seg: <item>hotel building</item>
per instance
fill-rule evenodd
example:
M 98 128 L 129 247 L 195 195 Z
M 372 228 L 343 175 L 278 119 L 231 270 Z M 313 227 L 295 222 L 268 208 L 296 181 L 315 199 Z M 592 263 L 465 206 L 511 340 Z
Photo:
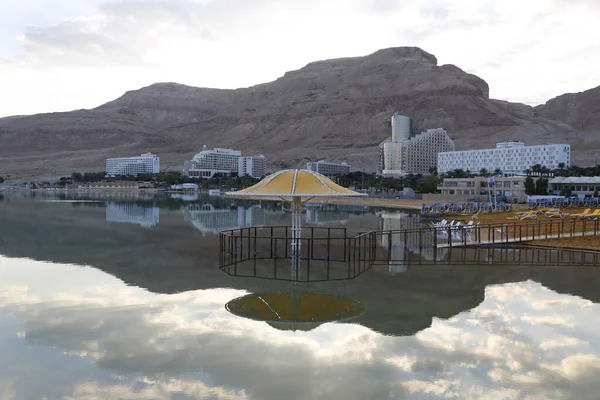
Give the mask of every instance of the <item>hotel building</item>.
M 159 157 L 151 153 L 145 153 L 136 157 L 106 158 L 106 174 L 109 176 L 127 175 L 150 174 L 156 174 L 160 172 L 160 164 Z
M 328 162 L 323 160 L 316 162 L 308 162 L 306 169 L 310 171 L 319 173 L 329 178 L 333 178 L 338 176 L 342 176 L 346 175 L 350 172 L 351 166 L 345 162 L 339 163 Z
M 441 128 L 427 130 L 415 135 L 412 134 L 412 122 L 410 118 L 396 114 L 391 118 L 392 136 L 380 144 L 380 173 L 384 176 L 401 176 L 409 174 L 431 174 L 430 170 L 438 165 L 438 153 L 442 152 L 453 151 L 455 147 L 454 143 L 445 130 Z
M 466 201 L 472 199 L 482 201 L 486 201 L 490 197 L 502 196 L 506 197 L 507 202 L 513 203 L 517 202 L 521 203 L 527 201 L 527 195 L 525 191 L 525 176 L 513 176 L 511 177 L 499 177 L 493 178 L 493 183 L 490 187 L 489 178 L 483 177 L 461 178 L 446 178 L 439 185 L 437 189 L 441 192 L 440 200 L 453 201 Z
M 262 155 L 258 155 L 256 156 L 243 156 L 238 159 L 238 176 L 243 176 L 247 175 L 256 178 L 260 178 L 266 175 L 266 158 Z
M 205 145 L 202 150 L 193 157 L 191 161 L 185 161 L 184 174 L 190 177 L 207 179 L 212 177 L 218 173 L 229 175 L 236 172 L 239 176 L 249 175 L 256 178 L 264 176 L 266 172 L 266 160 L 263 155 L 243 157 L 240 151 L 223 148 L 215 148 L 208 151 Z
M 533 146 L 525 146 L 523 142 L 508 141 L 497 143 L 496 148 L 445 152 L 439 154 L 438 161 L 438 173 L 440 174 L 459 169 L 477 174 L 483 168 L 491 172 L 499 168 L 504 175 L 522 175 L 534 165 L 539 164 L 550 169 L 558 169 L 562 163 L 564 168 L 569 168 L 571 161 L 569 144 L 556 144 Z
M 576 196 L 581 198 L 593 196 L 595 192 L 600 192 L 600 177 L 556 177 L 549 180 L 549 189 L 550 193 L 559 194 L 564 190 L 570 190 L 573 196 Z

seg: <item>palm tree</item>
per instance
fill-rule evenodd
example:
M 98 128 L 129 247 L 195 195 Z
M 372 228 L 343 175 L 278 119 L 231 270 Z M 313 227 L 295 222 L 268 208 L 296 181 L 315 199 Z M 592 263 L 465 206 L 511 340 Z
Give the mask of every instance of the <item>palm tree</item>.
M 497 168 L 495 169 L 493 174 L 496 176 L 501 176 L 503 173 L 501 169 L 499 168 Z
M 486 168 L 482 168 L 479 173 L 480 173 L 480 175 L 484 177 L 488 177 L 489 176 L 489 172 Z

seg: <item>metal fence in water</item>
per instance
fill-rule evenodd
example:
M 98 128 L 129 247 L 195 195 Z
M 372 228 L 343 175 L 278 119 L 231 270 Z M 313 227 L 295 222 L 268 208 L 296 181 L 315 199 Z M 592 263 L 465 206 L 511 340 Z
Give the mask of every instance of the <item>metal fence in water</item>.
M 290 273 L 290 262 L 292 255 L 292 241 L 290 226 L 272 226 L 268 227 L 252 227 L 221 231 L 219 237 L 219 265 L 222 270 L 235 276 L 261 277 L 265 278 L 272 276 L 278 279 L 290 275 L 289 280 L 314 281 L 344 279 L 351 279 L 366 271 L 372 264 L 375 257 L 375 236 L 369 232 L 348 238 L 346 228 L 304 227 L 300 241 L 299 259 L 301 268 Z
M 231 275 L 257 277 L 309 281 L 351 279 L 363 273 L 373 265 L 456 264 L 586 265 L 600 265 L 600 252 L 536 247 L 522 247 L 519 242 L 546 239 L 598 235 L 600 228 L 598 221 L 553 221 L 528 224 L 495 224 L 443 229 L 431 227 L 392 231 L 369 231 L 348 238 L 346 228 L 307 227 L 303 228 L 299 258 L 301 268 L 290 271 L 292 252 L 290 227 L 284 226 L 240 228 L 221 232 L 219 238 L 219 267 Z

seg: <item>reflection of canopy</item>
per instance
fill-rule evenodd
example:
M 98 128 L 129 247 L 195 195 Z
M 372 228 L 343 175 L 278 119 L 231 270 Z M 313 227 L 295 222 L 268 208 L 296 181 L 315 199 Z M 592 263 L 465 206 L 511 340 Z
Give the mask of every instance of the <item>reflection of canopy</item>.
M 287 169 L 271 174 L 258 183 L 248 188 L 239 191 L 226 193 L 229 195 L 242 196 L 269 196 L 292 197 L 312 197 L 361 196 L 366 195 L 345 188 L 335 183 L 326 177 L 318 173 L 310 171 L 297 169 Z
M 358 301 L 338 296 L 314 293 L 299 293 L 295 291 L 291 293 L 274 293 L 252 294 L 235 299 L 226 304 L 226 309 L 236 315 L 247 318 L 266 322 L 277 329 L 284 330 L 311 330 L 323 323 L 350 319 L 361 315 L 364 311 L 364 307 Z

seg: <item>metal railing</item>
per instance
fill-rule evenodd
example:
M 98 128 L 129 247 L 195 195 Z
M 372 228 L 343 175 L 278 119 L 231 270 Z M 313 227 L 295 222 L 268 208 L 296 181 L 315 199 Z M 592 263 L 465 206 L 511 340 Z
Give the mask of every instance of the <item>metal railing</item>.
M 536 249 L 519 247 L 522 243 L 555 238 L 569 238 L 600 235 L 600 221 L 573 220 L 521 222 L 438 228 L 432 227 L 413 229 L 363 232 L 349 238 L 347 228 L 303 227 L 299 257 L 301 268 L 290 271 L 292 252 L 291 226 L 250 227 L 224 231 L 219 233 L 219 267 L 230 275 L 253 277 L 269 277 L 299 281 L 317 281 L 355 278 L 376 264 L 487 264 L 598 265 L 600 261 L 600 252 L 545 248 Z
M 600 220 L 573 219 L 569 220 L 562 219 L 555 221 L 539 221 L 486 224 L 437 227 L 426 227 L 411 229 L 375 232 L 378 236 L 387 235 L 401 235 L 404 243 L 415 243 L 417 248 L 430 247 L 438 248 L 503 244 L 509 244 L 552 239 L 570 238 L 600 235 Z
M 347 237 L 347 228 L 317 227 L 304 227 L 300 241 L 299 261 L 302 262 L 302 272 L 296 271 L 297 275 L 289 280 L 304 280 L 311 281 L 354 278 L 370 268 L 374 260 L 377 244 L 373 232 L 362 233 L 354 237 Z M 259 261 L 271 260 L 276 261 L 267 268 L 272 268 L 272 275 L 282 274 L 279 268 L 287 266 L 283 260 L 291 260 L 292 254 L 292 245 L 291 226 L 271 226 L 267 227 L 252 227 L 228 230 L 219 233 L 219 267 L 227 273 L 244 276 L 258 277 L 262 267 L 263 273 L 267 267 Z M 240 274 L 239 268 L 249 266 L 247 274 Z M 336 273 L 337 278 L 332 278 L 332 270 Z M 305 279 L 299 279 L 301 274 Z

